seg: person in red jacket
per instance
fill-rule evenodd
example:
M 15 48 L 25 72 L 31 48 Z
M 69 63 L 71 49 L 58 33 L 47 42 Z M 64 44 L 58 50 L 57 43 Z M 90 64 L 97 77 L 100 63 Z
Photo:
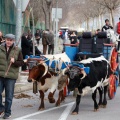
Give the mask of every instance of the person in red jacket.
M 120 19 L 119 17 L 119 21 L 116 26 L 116 33 L 120 35 Z
M 119 17 L 119 21 L 116 26 L 115 32 L 119 35 L 119 39 L 120 41 L 120 19 Z M 119 40 L 118 42 L 118 52 L 120 49 L 120 42 Z

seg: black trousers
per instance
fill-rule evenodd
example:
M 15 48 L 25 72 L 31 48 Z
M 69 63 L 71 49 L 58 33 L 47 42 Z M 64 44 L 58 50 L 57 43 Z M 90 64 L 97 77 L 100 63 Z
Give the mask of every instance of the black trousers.
M 48 45 L 48 54 L 54 54 L 54 44 L 52 45 Z

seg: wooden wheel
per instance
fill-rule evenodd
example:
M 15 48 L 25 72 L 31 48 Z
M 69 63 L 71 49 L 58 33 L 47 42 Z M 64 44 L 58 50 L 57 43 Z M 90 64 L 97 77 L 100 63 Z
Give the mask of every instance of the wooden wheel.
M 113 99 L 115 95 L 117 87 L 117 84 L 118 80 L 116 74 L 115 76 L 115 71 L 116 71 L 118 66 L 117 59 L 118 54 L 116 48 L 113 47 L 111 51 L 109 62 L 110 62 L 111 69 L 113 72 L 113 73 L 109 78 L 109 82 L 108 95 L 110 99 Z
M 112 74 L 109 79 L 109 83 L 108 94 L 109 98 L 112 99 L 114 98 L 116 90 L 116 76 Z
M 112 71 L 115 72 L 118 66 L 117 59 L 118 53 L 116 49 L 116 48 L 113 47 L 111 51 L 110 58 L 109 60 Z

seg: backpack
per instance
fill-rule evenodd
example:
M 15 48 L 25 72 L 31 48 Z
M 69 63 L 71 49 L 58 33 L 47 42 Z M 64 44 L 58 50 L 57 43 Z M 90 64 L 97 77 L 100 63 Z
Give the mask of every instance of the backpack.
M 120 34 L 120 22 L 118 22 L 117 25 L 117 33 Z

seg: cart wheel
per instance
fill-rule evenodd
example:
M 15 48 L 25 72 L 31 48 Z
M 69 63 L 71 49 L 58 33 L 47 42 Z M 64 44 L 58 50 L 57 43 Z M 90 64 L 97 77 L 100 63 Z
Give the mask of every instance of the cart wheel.
M 114 71 L 114 74 L 116 78 L 116 90 L 119 84 L 119 76 L 120 78 L 119 73 L 120 75 L 119 70 L 118 67 L 115 73 Z
M 116 49 L 116 48 L 113 47 L 111 51 L 110 57 L 109 62 L 110 60 L 110 64 L 112 71 L 116 71 L 116 70 L 118 66 L 117 59 L 118 53 Z
M 112 99 L 114 98 L 116 91 L 116 76 L 112 74 L 109 79 L 110 79 L 109 82 L 110 80 L 109 84 L 108 93 L 109 98 Z

